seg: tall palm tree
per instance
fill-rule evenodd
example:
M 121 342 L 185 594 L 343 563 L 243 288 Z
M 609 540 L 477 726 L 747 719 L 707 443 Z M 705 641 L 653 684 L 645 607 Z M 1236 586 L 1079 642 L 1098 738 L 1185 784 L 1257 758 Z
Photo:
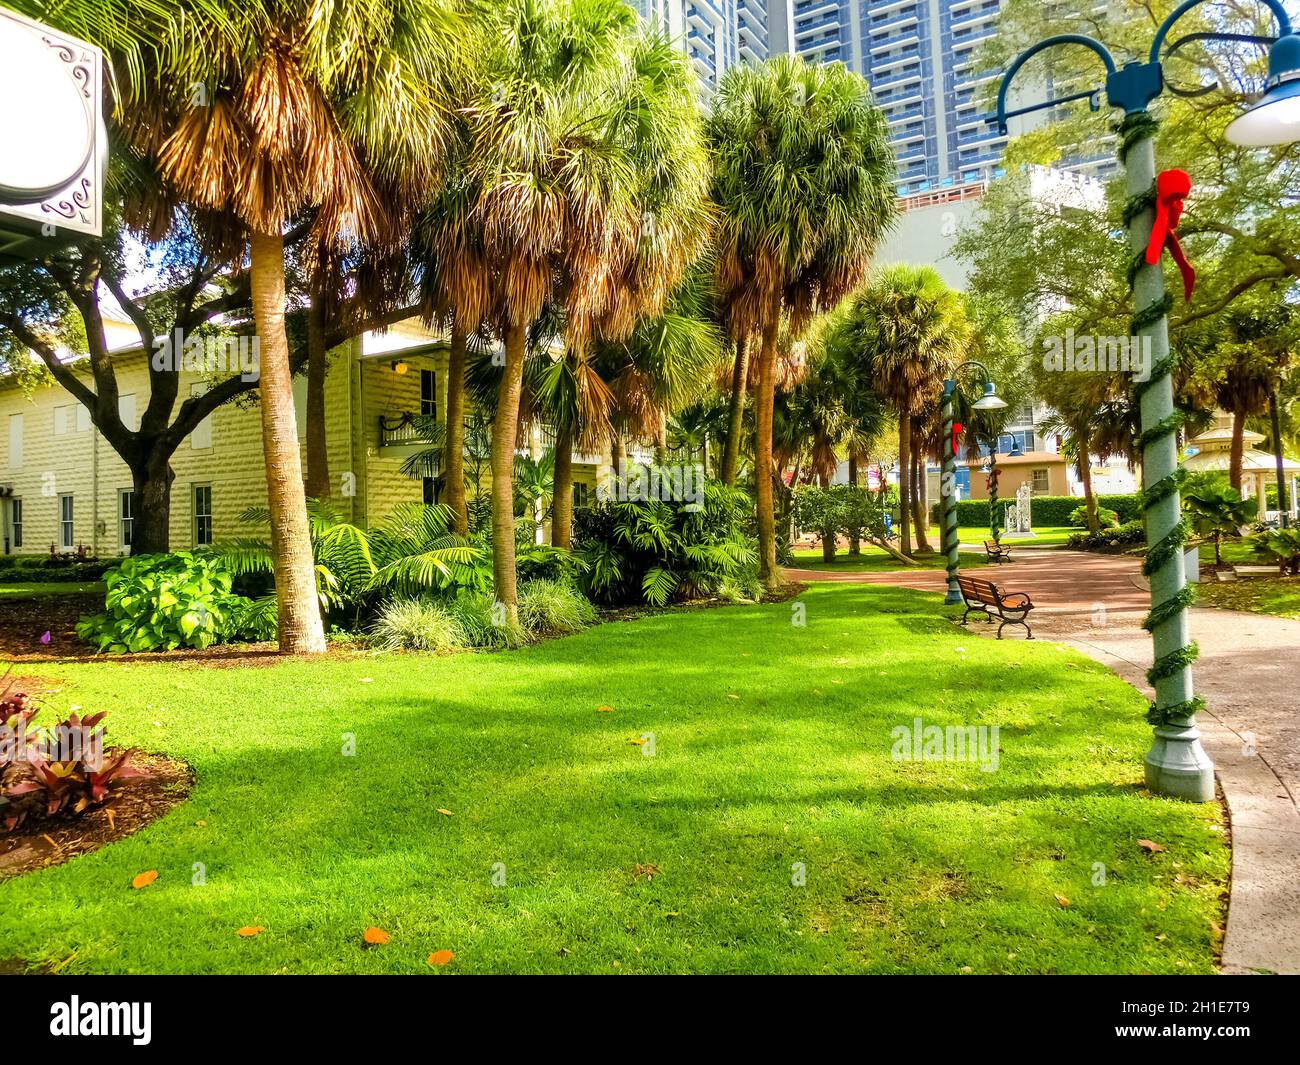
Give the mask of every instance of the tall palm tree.
M 495 595 L 510 618 L 517 614 L 512 474 L 528 330 L 549 300 L 563 307 L 568 345 L 581 351 L 597 331 L 615 341 L 630 334 L 639 315 L 658 310 L 707 236 L 707 162 L 697 120 L 696 83 L 683 54 L 659 34 L 641 34 L 636 15 L 622 0 L 504 0 L 482 16 L 487 52 L 466 117 L 469 148 L 465 170 L 477 196 L 473 212 L 482 226 L 484 254 L 490 270 L 489 308 L 505 346 L 493 434 L 492 473 Z
M 755 466 L 761 574 L 770 589 L 781 583 L 776 559 L 772 429 L 778 332 L 784 314 L 794 334 L 800 333 L 814 312 L 830 309 L 863 280 L 876 246 L 895 218 L 894 183 L 896 170 L 884 116 L 874 104 L 867 81 L 838 64 L 812 66 L 796 56 L 781 55 L 757 67 L 732 67 L 722 79 L 707 130 L 715 157 L 713 195 L 719 209 L 718 282 L 723 324 L 730 336 L 749 336 L 757 346 L 757 389 L 755 393 Z
M 469 148 L 467 123 L 458 122 L 455 157 L 450 168 L 451 176 L 425 210 L 415 233 L 412 250 L 423 266 L 421 288 L 423 314 L 428 323 L 439 321 L 450 327 L 449 339 L 445 450 L 442 464 L 446 502 L 454 514 L 454 527 L 461 536 L 468 534 L 469 522 L 464 473 L 466 369 L 469 338 L 481 327 L 488 313 L 490 283 L 481 220 L 475 212 L 480 195 L 466 168 Z
M 321 652 L 326 646 L 317 603 L 285 326 L 285 225 L 304 214 L 310 215 L 310 244 L 321 248 L 351 237 L 378 244 L 399 239 L 409 207 L 423 190 L 437 186 L 449 131 L 447 72 L 462 69 L 450 61 L 465 54 L 460 21 L 448 3 L 410 4 L 385 0 L 182 0 L 154 50 L 123 70 L 124 135 L 131 148 L 163 177 L 169 198 L 195 206 L 232 245 L 247 241 L 252 305 L 260 343 L 260 402 L 282 652 Z
M 944 377 L 957 360 L 969 336 L 969 326 L 962 298 L 945 284 L 934 268 L 899 265 L 882 268 L 847 306 L 841 328 L 845 331 L 839 342 L 862 354 L 878 392 L 897 416 L 899 428 L 899 468 L 901 508 L 900 546 L 904 554 L 911 554 L 910 516 L 913 419 L 936 405 Z

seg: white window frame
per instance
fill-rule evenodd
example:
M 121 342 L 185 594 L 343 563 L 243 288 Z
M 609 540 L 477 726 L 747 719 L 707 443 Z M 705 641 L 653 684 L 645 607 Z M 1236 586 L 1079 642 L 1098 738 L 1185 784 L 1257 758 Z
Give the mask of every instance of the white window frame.
M 59 542 L 62 549 L 69 551 L 75 549 L 75 498 L 73 493 L 63 493 L 58 496 L 59 516 Z M 65 509 L 68 516 L 65 518 Z
M 195 547 L 207 546 L 213 543 L 213 501 L 212 486 L 210 482 L 192 483 L 190 493 L 192 521 L 192 541 Z M 207 514 L 199 514 L 199 492 L 206 489 L 207 493 Z M 207 521 L 207 540 L 200 539 L 201 521 L 204 517 Z
M 11 535 L 11 546 L 16 549 L 23 547 L 23 497 L 11 497 L 10 523 Z
M 134 533 L 134 525 L 136 519 L 134 489 L 119 489 L 118 496 L 118 518 L 119 546 L 125 553 L 129 553 Z M 130 500 L 129 510 L 127 504 Z
M 9 415 L 9 454 L 8 459 L 10 470 L 16 470 L 23 465 L 24 438 L 25 428 L 23 412 Z

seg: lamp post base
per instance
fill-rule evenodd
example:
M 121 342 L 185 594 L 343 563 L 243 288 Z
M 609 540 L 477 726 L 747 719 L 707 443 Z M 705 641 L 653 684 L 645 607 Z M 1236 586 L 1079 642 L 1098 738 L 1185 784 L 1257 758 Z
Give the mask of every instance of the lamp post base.
M 1145 778 L 1147 789 L 1156 794 L 1196 802 L 1209 802 L 1215 797 L 1214 766 L 1200 744 L 1200 732 L 1193 726 L 1170 726 L 1158 726 L 1154 731 L 1154 742 L 1145 759 Z
M 945 598 L 945 605 L 953 605 L 963 603 L 963 598 L 960 589 L 955 578 L 950 578 L 948 582 L 948 586 Z

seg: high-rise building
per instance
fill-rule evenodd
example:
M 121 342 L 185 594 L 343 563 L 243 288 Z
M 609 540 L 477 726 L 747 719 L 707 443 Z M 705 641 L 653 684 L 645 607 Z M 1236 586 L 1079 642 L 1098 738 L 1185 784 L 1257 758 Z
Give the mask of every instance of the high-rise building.
M 980 43 L 995 32 L 1002 0 L 769 0 L 769 43 L 772 51 L 790 51 L 820 62 L 839 60 L 868 79 L 889 121 L 898 161 L 900 195 L 988 180 L 999 172 L 1006 140 L 982 119 L 981 89 L 1001 72 L 982 69 L 978 57 Z
M 637 0 L 637 6 L 643 18 L 661 28 L 670 38 L 680 41 L 707 91 L 715 90 L 724 71 L 737 63 L 761 63 L 769 54 L 767 14 L 769 0 Z

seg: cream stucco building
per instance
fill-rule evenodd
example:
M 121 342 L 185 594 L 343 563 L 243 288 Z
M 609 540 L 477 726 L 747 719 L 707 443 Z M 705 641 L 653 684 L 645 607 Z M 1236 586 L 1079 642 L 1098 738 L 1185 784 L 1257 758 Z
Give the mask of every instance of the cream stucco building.
M 136 511 L 130 471 L 91 423 L 88 411 L 64 389 L 52 383 L 27 393 L 13 379 L 0 381 L 0 530 L 4 553 L 78 552 L 97 557 L 128 553 Z M 326 383 L 326 435 L 334 504 L 354 523 L 371 527 L 400 502 L 434 501 L 436 482 L 407 476 L 400 469 L 405 458 L 427 447 L 410 427 L 410 415 L 429 414 L 445 420 L 447 371 L 446 343 L 415 320 L 398 324 L 384 334 L 366 333 L 333 351 Z M 220 407 L 185 440 L 170 460 L 174 472 L 170 516 L 170 546 L 174 551 L 259 533 L 239 520 L 246 509 L 267 503 L 259 411 L 255 393 Z M 147 360 L 132 328 L 109 322 L 106 335 L 114 356 L 123 420 L 135 428 L 149 396 Z M 582 500 L 595 488 L 599 457 L 574 454 L 575 496 Z M 294 378 L 299 440 L 305 441 L 305 375 Z M 183 372 L 177 403 L 206 386 L 203 377 Z M 548 440 L 539 429 L 530 444 L 538 455 Z

